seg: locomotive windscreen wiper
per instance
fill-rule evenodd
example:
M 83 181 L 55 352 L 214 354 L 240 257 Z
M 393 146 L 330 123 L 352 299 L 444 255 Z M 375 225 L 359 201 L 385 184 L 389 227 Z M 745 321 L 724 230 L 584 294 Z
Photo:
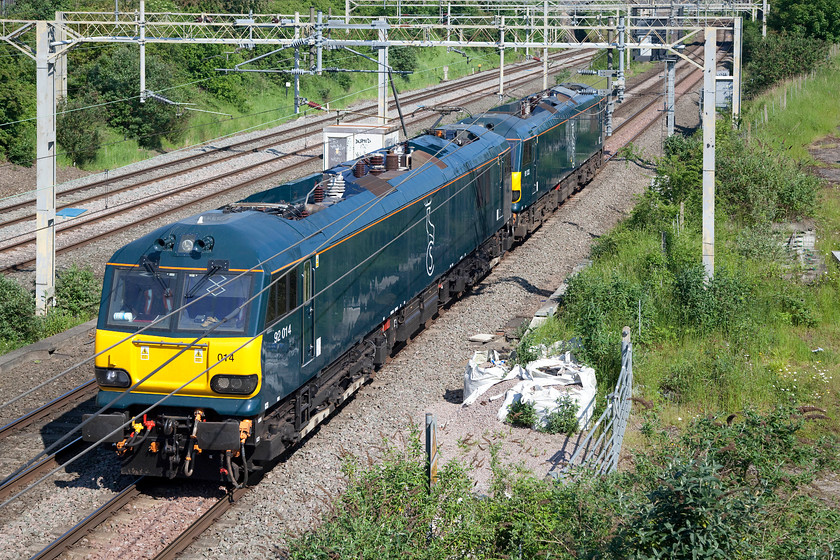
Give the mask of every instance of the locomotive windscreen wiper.
M 160 285 L 163 290 L 163 295 L 168 297 L 171 296 L 171 292 L 168 286 L 164 281 L 159 272 L 152 261 L 144 258 L 141 263 L 144 267 L 155 279 Z
M 217 272 L 224 269 L 225 267 L 221 265 L 215 264 L 210 264 L 208 269 L 198 280 L 193 286 L 191 290 L 184 295 L 185 299 L 193 298 L 200 287 L 201 288 L 207 281 L 211 277 Z

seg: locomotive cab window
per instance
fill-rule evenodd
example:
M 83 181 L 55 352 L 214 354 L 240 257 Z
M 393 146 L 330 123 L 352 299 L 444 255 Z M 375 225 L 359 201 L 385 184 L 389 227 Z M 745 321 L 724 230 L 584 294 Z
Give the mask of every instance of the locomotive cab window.
M 532 146 L 533 139 L 529 139 L 522 142 L 522 168 L 532 163 L 533 159 L 533 144 Z
M 122 327 L 131 327 L 136 330 L 162 318 L 175 309 L 175 298 L 177 283 L 177 274 L 141 269 L 116 269 L 108 304 L 107 325 Z M 152 325 L 152 329 L 168 329 L 171 322 L 171 317 Z
M 265 324 L 269 326 L 289 313 L 297 307 L 297 276 L 294 272 L 290 272 L 283 275 L 274 275 L 272 278 L 272 285 L 269 291 L 269 296 L 266 313 Z
M 186 307 L 181 311 L 178 324 L 178 330 L 202 330 L 220 322 L 224 323 L 215 330 L 227 332 L 243 332 L 247 324 L 247 312 L 249 306 L 245 304 L 251 293 L 252 276 L 224 273 L 204 272 L 206 273 L 188 273 L 185 278 L 183 303 Z

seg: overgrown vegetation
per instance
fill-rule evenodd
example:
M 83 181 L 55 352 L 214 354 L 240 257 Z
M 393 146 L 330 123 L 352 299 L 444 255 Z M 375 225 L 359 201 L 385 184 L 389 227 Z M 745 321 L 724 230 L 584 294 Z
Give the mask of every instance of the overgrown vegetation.
M 654 415 L 648 417 L 647 440 L 654 448 L 635 455 L 630 469 L 602 480 L 581 476 L 561 484 L 516 474 L 516 466 L 502 464 L 496 446 L 488 450 L 493 474 L 488 497 L 471 492 L 472 482 L 463 466 L 452 461 L 439 471 L 438 483 L 428 492 L 425 464 L 415 432 L 408 450 L 390 448 L 381 462 L 363 467 L 357 459 L 347 459 L 343 469 L 348 484 L 319 529 L 288 542 L 286 557 L 295 559 L 368 558 L 530 558 L 553 559 L 590 558 L 768 558 L 827 558 L 840 544 L 840 516 L 830 503 L 812 495 L 807 483 L 837 467 L 837 442 L 831 439 L 804 446 L 799 439 L 805 418 L 812 415 L 785 405 L 763 414 L 750 409 L 736 417 L 703 417 L 692 422 L 680 437 L 660 428 Z
M 541 428 L 544 432 L 553 434 L 562 433 L 570 436 L 577 432 L 579 423 L 577 418 L 578 406 L 576 402 L 568 395 L 561 395 L 556 402 L 556 408 L 547 414 L 545 420 L 545 426 Z
M 15 281 L 5 276 L 0 276 L 0 354 L 37 340 L 63 331 L 89 320 L 96 315 L 99 303 L 100 285 L 89 268 L 80 268 L 74 265 L 56 275 L 56 305 L 43 317 L 35 317 L 35 301 L 33 293 L 28 292 Z
M 506 420 L 509 424 L 517 427 L 532 428 L 537 420 L 537 414 L 534 404 L 523 400 L 515 400 L 508 408 L 508 414 Z
M 766 38 L 762 37 L 758 23 L 750 22 L 745 27 L 744 41 L 745 77 L 743 89 L 746 96 L 752 97 L 777 83 L 795 76 L 809 73 L 825 61 L 828 50 L 829 43 L 820 38 L 783 28 L 776 32 L 770 32 Z

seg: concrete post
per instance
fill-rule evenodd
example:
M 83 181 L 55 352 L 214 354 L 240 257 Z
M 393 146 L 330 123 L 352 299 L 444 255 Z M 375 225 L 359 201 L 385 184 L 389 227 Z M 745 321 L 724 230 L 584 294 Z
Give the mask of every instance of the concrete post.
M 300 51 L 299 47 L 294 47 L 294 67 L 295 71 L 294 76 L 294 114 L 300 114 L 300 76 L 299 72 L 300 66 Z M 294 33 L 294 39 L 299 39 L 301 34 L 300 29 L 300 16 L 299 12 L 295 12 L 294 19 L 295 28 Z
M 294 53 L 294 67 L 295 71 L 294 76 L 294 114 L 300 114 L 300 76 L 299 72 L 300 66 L 300 49 L 295 46 Z
M 54 28 L 45 21 L 37 21 L 36 26 L 36 153 L 37 157 L 36 168 L 36 280 L 35 284 L 36 314 L 43 315 L 54 303 L 55 267 L 55 177 L 56 135 L 55 116 L 56 110 L 55 87 L 55 65 L 51 58 L 52 50 L 50 45 Z
M 675 74 L 676 56 L 670 51 L 665 51 L 666 77 L 666 130 L 669 137 L 674 134 L 675 122 Z M 668 24 L 669 28 L 675 27 L 675 10 L 673 4 L 670 10 Z M 666 33 L 666 43 L 673 44 L 674 33 L 669 29 Z
M 665 61 L 666 65 L 666 114 L 667 136 L 673 136 L 675 127 L 675 71 L 676 59 L 672 56 L 668 56 Z
M 533 23 L 531 19 L 530 6 L 526 6 L 526 15 L 525 20 L 528 26 L 528 31 L 527 29 L 526 35 L 528 43 L 532 42 L 533 38 Z M 526 60 L 529 59 L 530 53 L 530 45 L 526 45 L 525 52 Z
M 626 48 L 626 36 L 625 17 L 619 17 L 618 36 L 619 65 L 618 80 L 618 103 L 624 102 L 625 82 L 625 52 L 629 52 L 631 50 Z
M 316 54 L 317 58 L 316 75 L 321 76 L 322 72 L 323 39 L 323 12 L 319 10 L 317 13 L 316 38 Z
M 147 95 L 146 92 L 145 54 L 145 0 L 140 0 L 139 6 L 140 6 L 139 20 L 138 24 L 139 28 L 139 35 L 140 65 L 139 74 L 140 80 L 140 102 L 145 103 Z
M 543 75 L 543 90 L 548 89 L 548 50 L 547 46 L 542 49 Z M 543 37 L 544 44 L 548 44 L 549 40 L 548 19 L 548 0 L 544 0 L 543 7 L 544 24 Z
M 388 51 L 387 47 L 378 47 L 378 100 L 378 123 L 382 125 L 387 124 L 387 118 L 388 104 L 387 100 L 388 90 Z M 379 29 L 378 34 L 378 40 L 383 43 L 388 39 L 386 29 Z M 380 21 L 384 21 L 383 17 Z
M 711 279 L 714 274 L 714 260 L 715 250 L 714 246 L 715 228 L 714 222 L 715 212 L 715 141 L 716 57 L 716 29 L 711 27 L 705 27 L 704 74 L 703 107 L 702 125 L 703 131 L 702 209 L 702 259 L 706 278 Z
M 734 121 L 740 117 L 741 107 L 741 84 L 742 74 L 741 70 L 742 54 L 742 31 L 743 19 L 739 17 L 734 18 L 733 57 L 733 70 L 732 93 L 732 114 Z
M 762 36 L 766 38 L 767 32 L 767 22 L 768 8 L 769 8 L 767 0 L 762 0 Z
M 613 133 L 613 123 L 614 105 L 615 105 L 613 93 L 613 77 L 610 72 L 614 69 L 613 52 L 613 48 L 608 48 L 606 52 L 607 60 L 607 70 L 608 70 L 606 90 L 608 91 L 607 102 L 605 114 L 605 136 L 610 137 Z M 616 37 L 613 27 L 616 24 L 614 19 L 611 15 L 608 19 L 607 43 L 612 45 Z
M 505 16 L 502 16 L 501 20 L 499 50 L 500 56 L 499 79 L 499 90 L 498 92 L 500 103 L 504 94 L 504 75 L 505 53 L 504 41 L 505 29 Z
M 56 86 L 56 101 L 66 99 L 67 95 L 67 51 L 56 57 L 55 64 Z M 56 12 L 55 17 L 57 24 L 55 28 L 55 38 L 58 43 L 67 40 L 66 28 L 63 23 L 66 19 L 64 12 Z

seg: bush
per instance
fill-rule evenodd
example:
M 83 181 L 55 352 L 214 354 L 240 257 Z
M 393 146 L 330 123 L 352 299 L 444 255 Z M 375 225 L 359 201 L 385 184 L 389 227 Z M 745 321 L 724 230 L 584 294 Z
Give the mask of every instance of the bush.
M 717 329 L 731 334 L 747 320 L 747 302 L 751 293 L 749 287 L 737 276 L 720 267 L 713 278 L 707 281 L 705 277 L 705 271 L 702 265 L 694 265 L 677 272 L 675 280 L 675 298 L 680 307 L 679 312 L 682 324 L 704 333 Z
M 24 343 L 34 341 L 37 336 L 38 326 L 35 317 L 35 302 L 33 296 L 29 293 L 15 281 L 4 276 L 0 276 L 0 338 L 11 342 Z
M 70 102 L 62 100 L 58 108 L 56 135 L 58 144 L 62 147 L 73 164 L 83 165 L 94 160 L 101 143 L 101 136 L 98 127 L 101 121 L 95 110 L 81 108 L 91 103 L 89 98 L 82 99 Z
M 649 292 L 638 282 L 619 271 L 590 268 L 570 279 L 563 310 L 564 315 L 580 336 L 583 348 L 581 358 L 605 377 L 605 383 L 613 383 L 620 369 L 619 341 L 621 329 L 628 324 L 638 325 L 640 302 L 643 333 L 648 333 L 648 327 L 653 321 L 653 302 Z
M 743 490 L 729 489 L 721 476 L 721 465 L 708 458 L 693 460 L 676 458 L 659 474 L 661 482 L 621 531 L 613 545 L 618 557 L 638 559 L 670 558 L 675 559 L 735 558 L 746 549 L 743 537 L 749 525 L 749 517 L 755 507 L 755 500 Z
M 88 84 L 97 90 L 104 101 L 121 101 L 107 106 L 107 120 L 109 125 L 128 137 L 136 139 L 141 147 L 149 149 L 160 149 L 164 138 L 174 142 L 183 135 L 188 118 L 180 113 L 177 107 L 151 98 L 144 103 L 139 101 L 137 78 L 139 71 L 139 56 L 136 50 L 127 45 L 115 48 L 111 56 L 98 59 L 90 68 L 87 75 Z M 147 71 L 150 80 L 146 88 L 155 91 L 165 91 L 173 84 L 178 75 L 177 69 L 161 57 L 150 55 L 147 59 Z
M 417 53 L 417 49 L 413 47 L 391 47 L 388 52 L 388 57 L 390 65 L 394 70 L 404 72 L 412 72 L 416 69 L 418 60 Z M 404 79 L 408 79 L 408 75 L 400 74 Z
M 513 402 L 509 407 L 508 414 L 506 418 L 506 422 L 514 426 L 521 427 L 532 428 L 537 420 L 537 415 L 535 407 L 533 403 L 529 403 L 522 400 L 518 400 Z
M 59 273 L 56 282 L 56 307 L 74 317 L 84 320 L 91 318 L 97 311 L 100 299 L 100 284 L 94 276 L 91 268 L 79 268 L 74 264 L 69 268 Z
M 769 23 L 772 28 L 781 31 L 789 31 L 803 37 L 832 42 L 840 41 L 840 4 L 834 0 L 777 0 L 773 5 L 773 9 L 770 13 Z
M 762 259 L 770 261 L 781 260 L 785 253 L 783 242 L 781 235 L 773 231 L 768 224 L 761 224 L 756 226 L 744 228 L 738 232 L 735 242 L 737 252 L 742 256 L 753 259 Z
M 29 120 L 36 113 L 34 74 L 25 57 L 0 57 L 0 122 L 9 124 L 0 128 L 0 156 L 5 156 L 10 162 L 31 167 L 35 156 L 35 124 Z
M 578 431 L 579 425 L 577 415 L 578 407 L 577 402 L 567 395 L 563 395 L 556 400 L 557 408 L 546 416 L 546 424 L 542 429 L 544 432 L 553 434 L 560 433 L 564 433 L 568 436 L 571 436 Z
M 40 338 L 45 338 L 65 331 L 79 324 L 80 320 L 67 311 L 59 308 L 50 308 L 45 315 L 37 318 L 38 330 L 38 334 Z
M 753 96 L 773 85 L 791 77 L 808 73 L 824 62 L 828 49 L 828 43 L 822 39 L 784 31 L 777 33 L 769 33 L 765 39 L 757 29 L 751 26 L 746 26 L 744 39 L 745 71 L 744 92 L 747 97 Z

